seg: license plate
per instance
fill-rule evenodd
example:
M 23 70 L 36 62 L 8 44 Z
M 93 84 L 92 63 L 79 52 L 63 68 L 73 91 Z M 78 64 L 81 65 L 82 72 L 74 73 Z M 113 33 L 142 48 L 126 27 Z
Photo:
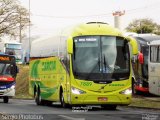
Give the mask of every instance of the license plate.
M 105 97 L 98 97 L 98 101 L 106 101 L 109 100 Z

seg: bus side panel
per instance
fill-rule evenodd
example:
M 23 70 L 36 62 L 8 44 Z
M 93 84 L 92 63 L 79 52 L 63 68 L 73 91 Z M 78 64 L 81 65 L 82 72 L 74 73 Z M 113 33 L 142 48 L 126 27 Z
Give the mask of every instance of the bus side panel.
M 34 60 L 30 61 L 29 68 L 29 93 L 33 98 L 34 94 L 34 91 L 35 93 L 34 89 L 39 87 L 37 85 L 38 82 L 35 81 L 38 81 L 38 76 L 37 78 L 38 71 L 37 73 L 38 70 L 37 65 L 38 65 L 40 61 L 37 59 L 38 60 Z
M 33 95 L 34 90 L 34 86 L 40 87 L 41 95 L 42 99 L 46 100 L 55 101 L 59 101 L 59 93 L 61 84 L 63 87 L 66 80 L 66 73 L 64 68 L 58 58 L 54 57 L 49 57 L 51 58 L 46 58 L 34 60 L 31 62 L 30 79 L 30 84 L 29 90 L 31 95 Z
M 160 97 L 160 75 L 159 77 L 160 69 L 160 64 L 158 63 L 150 63 L 149 66 L 149 92 L 152 94 L 159 95 Z

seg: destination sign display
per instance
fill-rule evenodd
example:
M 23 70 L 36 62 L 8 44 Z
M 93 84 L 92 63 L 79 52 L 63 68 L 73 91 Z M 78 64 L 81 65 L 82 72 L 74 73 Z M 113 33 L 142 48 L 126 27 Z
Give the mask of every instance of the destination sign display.
M 4 61 L 9 62 L 16 60 L 15 59 L 15 57 L 14 56 L 10 56 L 0 55 L 0 62 Z
M 10 61 L 9 57 L 5 56 L 0 56 L 0 61 Z

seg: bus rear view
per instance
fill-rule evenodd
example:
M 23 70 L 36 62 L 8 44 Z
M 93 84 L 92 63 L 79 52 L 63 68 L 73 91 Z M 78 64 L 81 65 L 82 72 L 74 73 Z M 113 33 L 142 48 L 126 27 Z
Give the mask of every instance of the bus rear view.
M 0 98 L 3 98 L 4 103 L 8 103 L 10 97 L 16 96 L 15 95 L 15 83 L 16 75 L 18 71 L 16 64 L 16 60 L 14 56 L 1 54 L 0 57 Z

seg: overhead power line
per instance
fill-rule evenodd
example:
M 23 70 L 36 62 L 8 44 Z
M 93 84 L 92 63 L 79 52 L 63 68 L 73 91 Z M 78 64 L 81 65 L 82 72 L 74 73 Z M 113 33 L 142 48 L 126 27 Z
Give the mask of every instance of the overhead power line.
M 113 12 L 112 10 L 112 12 L 100 14 L 89 15 L 79 16 L 56 16 L 48 15 L 36 14 L 32 14 L 32 16 L 43 17 L 45 17 L 48 18 L 46 17 L 50 18 L 65 19 L 72 19 L 85 18 L 98 17 L 102 17 L 111 16 Z M 151 4 L 153 5 L 148 5 L 146 6 L 133 9 L 131 9 L 125 10 L 126 13 L 130 13 L 130 14 L 134 12 L 138 12 L 137 11 L 145 9 L 150 7 L 154 7 L 154 10 L 157 6 L 157 8 L 160 8 L 159 6 L 160 5 L 156 6 L 157 4 Z
M 55 18 L 64 18 L 68 19 L 73 18 L 85 18 L 92 17 L 96 17 L 101 16 L 99 17 L 108 16 L 113 13 L 111 11 L 110 13 L 102 14 L 93 15 L 79 16 L 56 16 L 44 15 L 36 14 L 32 14 L 32 16 L 46 17 Z

